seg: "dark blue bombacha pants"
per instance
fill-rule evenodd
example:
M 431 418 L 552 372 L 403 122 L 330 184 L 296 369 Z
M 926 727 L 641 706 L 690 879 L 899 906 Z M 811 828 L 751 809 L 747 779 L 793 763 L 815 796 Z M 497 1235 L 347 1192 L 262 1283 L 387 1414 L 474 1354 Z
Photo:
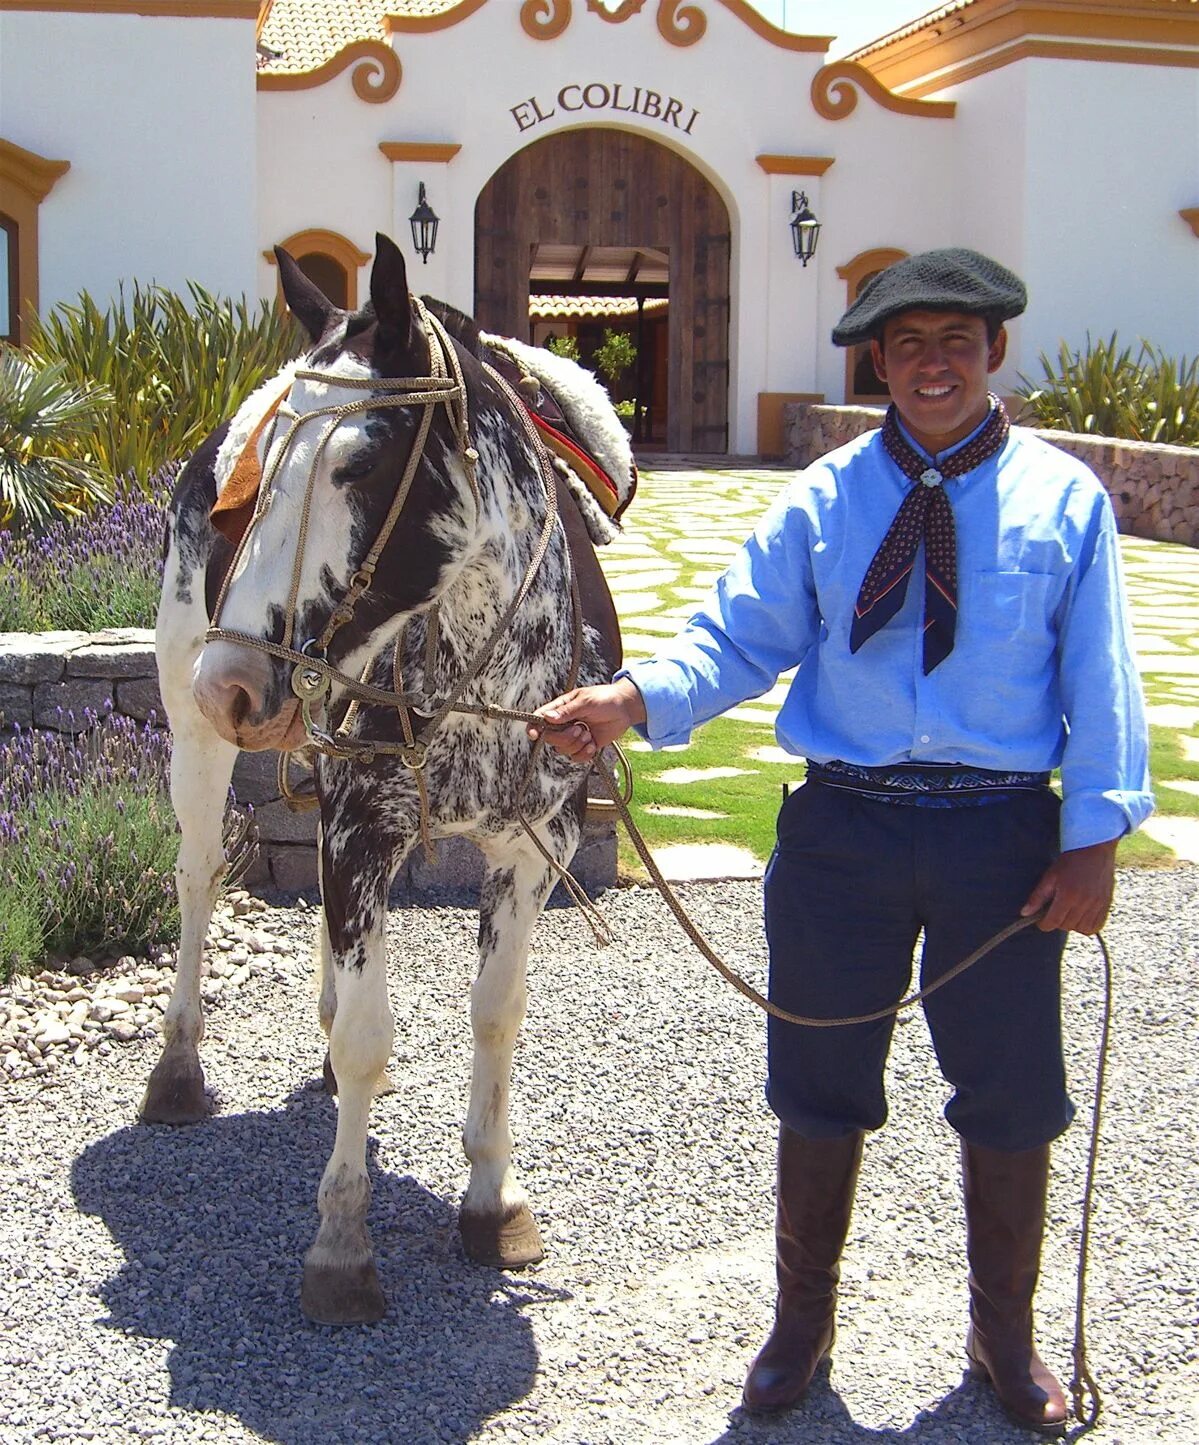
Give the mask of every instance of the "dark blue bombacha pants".
M 765 879 L 766 928 L 770 952 L 770 999 L 790 1012 L 819 1017 L 859 1015 L 892 1004 L 908 990 L 916 937 L 924 930 L 920 984 L 927 985 L 1013 920 L 1058 850 L 1059 799 L 1049 789 L 1013 794 L 981 806 L 928 807 L 879 801 L 810 780 L 787 799 L 779 816 L 778 843 Z M 948 1122 L 968 1143 L 1016 1152 L 1047 1143 L 1068 1127 L 1074 1112 L 1066 1090 L 1060 1027 L 1060 965 L 1065 936 L 1033 927 L 1020 932 L 923 1004 L 941 1069 L 954 1091 L 945 1111 Z M 831 1138 L 880 1127 L 888 1114 L 882 1078 L 894 1022 L 815 1030 L 769 1018 L 767 1101 L 783 1123 L 805 1138 Z

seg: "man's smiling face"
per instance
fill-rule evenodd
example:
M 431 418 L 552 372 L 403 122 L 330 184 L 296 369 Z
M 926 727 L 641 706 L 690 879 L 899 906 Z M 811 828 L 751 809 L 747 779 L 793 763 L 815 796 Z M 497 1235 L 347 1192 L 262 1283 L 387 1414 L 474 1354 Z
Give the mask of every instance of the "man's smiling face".
M 994 341 L 988 341 L 986 322 L 982 317 L 964 313 L 911 309 L 885 321 L 882 342 L 871 341 L 875 369 L 887 385 L 898 412 L 914 438 L 932 454 L 943 450 L 969 434 L 986 416 L 988 408 L 988 377 L 1002 365 L 1006 352 L 1006 332 L 1001 326 Z

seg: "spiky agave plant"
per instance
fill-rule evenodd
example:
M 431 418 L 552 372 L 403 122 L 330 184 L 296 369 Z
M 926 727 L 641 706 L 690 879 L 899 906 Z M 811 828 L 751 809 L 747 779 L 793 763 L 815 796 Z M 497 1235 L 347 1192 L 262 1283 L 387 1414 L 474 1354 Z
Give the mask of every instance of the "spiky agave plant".
M 62 514 L 77 515 L 95 500 L 107 500 L 109 491 L 105 475 L 89 454 L 89 445 L 111 396 L 102 386 L 70 380 L 62 364 L 33 365 L 12 347 L 0 346 L 0 522 L 14 530 L 38 530 Z
M 254 304 L 217 297 L 193 282 L 182 295 L 159 286 L 134 283 L 127 293 L 124 286 L 104 309 L 85 290 L 74 304 L 61 304 L 31 325 L 28 352 L 38 363 L 61 363 L 74 381 L 96 381 L 107 387 L 115 400 L 96 438 L 96 455 L 112 476 L 135 476 L 142 491 L 149 493 L 160 469 L 185 459 L 262 382 L 301 350 L 302 334 L 288 313 L 273 301 Z
M 1016 392 L 1024 398 L 1031 423 L 1040 427 L 1123 439 L 1188 446 L 1199 446 L 1199 357 L 1174 359 L 1142 338 L 1135 354 L 1131 346 L 1121 346 L 1115 333 L 1108 339 L 1092 340 L 1088 333 L 1085 349 L 1074 351 L 1062 340 L 1055 363 L 1043 351 L 1039 357 L 1044 377 L 1035 382 L 1022 375 Z

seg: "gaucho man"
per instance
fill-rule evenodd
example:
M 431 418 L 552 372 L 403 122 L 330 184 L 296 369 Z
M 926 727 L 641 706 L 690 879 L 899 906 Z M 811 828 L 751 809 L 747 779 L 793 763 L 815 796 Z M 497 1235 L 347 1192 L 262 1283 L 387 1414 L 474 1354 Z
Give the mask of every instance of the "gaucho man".
M 908 983 L 917 935 L 924 930 L 920 980 L 926 985 L 1018 916 L 1044 915 L 925 1002 L 939 1065 L 953 1092 L 944 1115 L 960 1137 L 969 1265 L 968 1359 L 1018 1424 L 1052 1435 L 1065 1430 L 1064 1392 L 1034 1348 L 1032 1307 L 1044 1225 L 1050 1144 L 1071 1122 L 1060 1034 L 1060 963 L 1066 932 L 1097 933 L 1111 907 L 1116 843 L 1150 813 L 1146 726 L 1119 570 L 1115 519 L 1103 486 L 1086 466 L 1027 431 L 1011 427 L 987 380 L 1005 362 L 1005 323 L 1027 305 L 1023 282 L 996 261 L 966 249 L 917 254 L 884 270 L 862 292 L 832 332 L 838 346 L 867 343 L 893 401 L 882 425 L 795 475 L 680 636 L 603 686 L 574 690 L 544 707 L 547 741 L 581 763 L 633 725 L 656 747 L 686 742 L 693 728 L 797 670 L 776 722 L 780 744 L 808 760 L 806 783 L 785 801 L 764 889 L 772 1001 L 802 1016 L 851 1017 L 894 1004 Z M 742 1400 L 750 1412 L 782 1410 L 798 1402 L 833 1345 L 835 1294 L 865 1134 L 886 1120 L 883 1073 L 893 1020 L 840 1029 L 806 1028 L 769 1019 L 767 1097 L 780 1122 L 777 1174 L 777 1301 L 774 1327 L 749 1371 Z M 1048 786 L 1060 767 L 1061 798 Z

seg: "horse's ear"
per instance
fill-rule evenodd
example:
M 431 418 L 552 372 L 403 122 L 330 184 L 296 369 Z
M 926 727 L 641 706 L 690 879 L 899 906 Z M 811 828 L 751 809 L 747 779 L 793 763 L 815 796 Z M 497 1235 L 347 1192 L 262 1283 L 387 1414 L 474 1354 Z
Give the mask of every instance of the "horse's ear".
M 307 277 L 289 253 L 277 245 L 274 250 L 279 269 L 283 293 L 289 307 L 308 333 L 313 342 L 317 342 L 324 333 L 330 318 L 337 309 L 311 279 Z
M 376 236 L 376 253 L 370 280 L 370 294 L 379 327 L 388 334 L 389 342 L 402 347 L 407 345 L 411 328 L 411 307 L 404 259 L 399 249 L 389 237 L 379 232 Z

